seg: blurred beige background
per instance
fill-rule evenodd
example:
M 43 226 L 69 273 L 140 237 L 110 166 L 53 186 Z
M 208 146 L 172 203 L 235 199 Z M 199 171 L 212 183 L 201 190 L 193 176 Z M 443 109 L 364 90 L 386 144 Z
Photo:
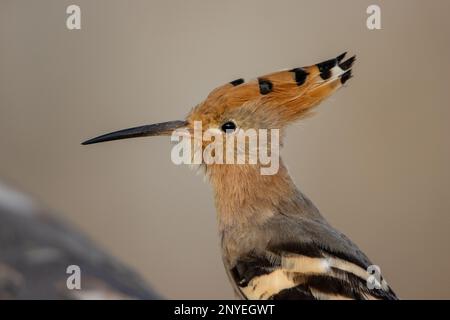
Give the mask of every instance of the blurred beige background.
M 84 231 L 109 251 L 142 273 L 159 292 L 168 298 L 233 298 L 232 292 L 221 263 L 212 197 L 209 185 L 187 167 L 176 167 L 170 160 L 171 145 L 168 138 L 138 139 L 85 147 L 80 142 L 101 133 L 137 125 L 181 118 L 216 86 L 239 77 L 250 78 L 280 69 L 316 63 L 347 50 L 358 55 L 354 79 L 318 109 L 317 115 L 290 128 L 283 153 L 291 173 L 301 188 L 316 204 L 331 223 L 350 237 L 376 262 L 391 285 L 401 298 L 450 298 L 450 115 L 449 60 L 450 2 L 446 0 L 420 1 L 323 1 L 208 1 L 204 0 L 174 1 L 60 1 L 34 1 L 0 0 L 0 178 L 29 192 Z M 371 31 L 366 28 L 366 7 L 372 3 L 381 4 L 383 30 Z M 82 28 L 79 32 L 66 30 L 66 6 L 74 3 L 82 7 Z

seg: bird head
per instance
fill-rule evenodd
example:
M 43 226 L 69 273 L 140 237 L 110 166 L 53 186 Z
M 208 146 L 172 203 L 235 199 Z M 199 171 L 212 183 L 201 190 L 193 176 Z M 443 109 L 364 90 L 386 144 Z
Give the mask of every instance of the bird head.
M 194 140 L 199 137 L 199 145 L 203 153 L 212 142 L 221 138 L 221 143 L 217 145 L 213 153 L 220 149 L 225 148 L 225 141 L 231 138 L 236 139 L 239 134 L 251 130 L 270 130 L 277 129 L 282 131 L 289 124 L 308 115 L 313 108 L 343 85 L 352 77 L 351 68 L 355 58 L 354 56 L 344 61 L 345 53 L 337 57 L 314 65 L 272 73 L 247 82 L 242 79 L 238 79 L 214 89 L 205 100 L 192 109 L 185 120 L 160 123 L 131 128 L 113 132 L 83 142 L 84 145 L 115 140 L 139 137 L 169 135 L 188 136 Z M 246 153 L 251 152 L 247 147 L 238 151 Z M 233 147 L 234 152 L 238 149 L 238 145 L 235 140 Z M 195 136 L 196 130 L 201 132 Z

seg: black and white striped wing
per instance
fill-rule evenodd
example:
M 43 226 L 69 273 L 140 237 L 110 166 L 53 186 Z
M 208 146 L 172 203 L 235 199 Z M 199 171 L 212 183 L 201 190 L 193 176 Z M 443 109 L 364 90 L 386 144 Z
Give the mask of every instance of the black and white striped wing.
M 274 238 L 269 242 L 264 251 L 252 251 L 240 257 L 230 271 L 230 275 L 240 296 L 247 299 L 390 299 L 398 299 L 381 275 L 368 274 L 368 267 L 372 265 L 362 252 L 344 236 L 327 225 L 311 222 L 312 225 L 306 226 L 303 234 L 295 234 L 292 229 L 285 228 L 285 231 L 279 239 Z M 270 226 L 276 230 L 276 225 Z M 304 220 L 301 226 L 305 226 Z

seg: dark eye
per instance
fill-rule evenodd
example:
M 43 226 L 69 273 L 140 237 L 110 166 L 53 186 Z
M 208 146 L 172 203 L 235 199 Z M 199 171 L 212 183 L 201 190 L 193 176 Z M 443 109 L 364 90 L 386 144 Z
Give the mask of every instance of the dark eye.
M 225 123 L 224 123 L 221 128 L 224 132 L 231 132 L 235 130 L 236 128 L 236 124 L 234 122 L 230 121 L 229 121 Z

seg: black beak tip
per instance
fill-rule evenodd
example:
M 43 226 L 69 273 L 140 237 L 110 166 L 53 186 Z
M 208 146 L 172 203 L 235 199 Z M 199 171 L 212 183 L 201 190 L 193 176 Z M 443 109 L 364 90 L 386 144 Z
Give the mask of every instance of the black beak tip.
M 107 134 L 106 134 L 92 138 L 82 142 L 81 145 L 89 145 L 107 141 L 118 140 L 127 137 L 122 137 L 115 132 Z
M 88 145 L 94 143 L 90 141 L 93 139 L 89 139 L 91 140 L 88 140 L 81 142 L 81 145 Z
M 82 142 L 81 145 L 89 145 L 104 142 L 115 140 L 119 140 L 125 138 L 127 137 L 125 137 L 117 136 L 116 133 L 109 133 L 111 134 L 107 134 L 96 137 Z

